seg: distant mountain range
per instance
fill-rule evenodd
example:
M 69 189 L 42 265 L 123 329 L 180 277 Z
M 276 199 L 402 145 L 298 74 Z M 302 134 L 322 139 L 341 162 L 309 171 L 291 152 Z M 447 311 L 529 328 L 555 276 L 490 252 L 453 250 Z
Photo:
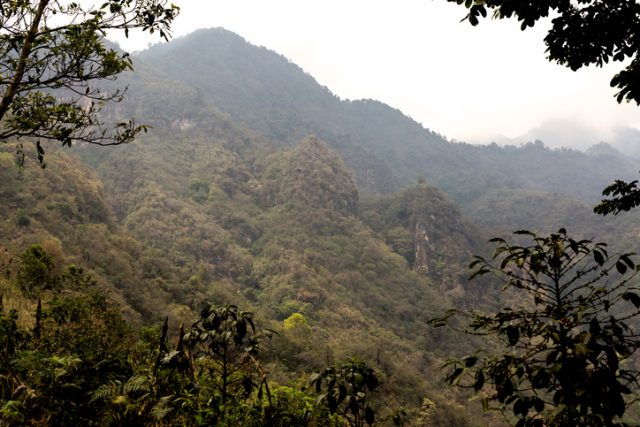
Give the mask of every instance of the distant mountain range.
M 538 126 L 517 137 L 509 138 L 503 135 L 496 135 L 488 136 L 472 141 L 476 143 L 487 144 L 494 142 L 500 145 L 518 145 L 537 140 L 544 141 L 545 145 L 551 148 L 572 148 L 584 151 L 597 144 L 606 143 L 623 154 L 636 159 L 640 159 L 640 130 L 630 127 L 617 127 L 605 132 L 573 120 L 554 120 L 544 122 Z

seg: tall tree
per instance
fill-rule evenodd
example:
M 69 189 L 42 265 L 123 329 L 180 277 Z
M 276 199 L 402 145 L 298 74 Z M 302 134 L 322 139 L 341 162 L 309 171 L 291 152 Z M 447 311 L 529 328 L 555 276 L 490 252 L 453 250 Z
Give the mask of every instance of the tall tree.
M 40 143 L 41 139 L 58 141 L 69 147 L 73 141 L 81 141 L 102 145 L 126 144 L 147 128 L 143 125 L 138 125 L 132 120 L 107 127 L 100 119 L 98 113 L 104 102 L 122 100 L 123 90 L 105 91 L 96 86 L 96 80 L 113 79 L 121 72 L 133 68 L 128 54 L 105 46 L 104 39 L 107 31 L 121 30 L 128 36 L 130 29 L 141 29 L 168 39 L 171 23 L 178 13 L 178 7 L 163 0 L 106 0 L 97 6 L 91 2 L 67 2 L 55 0 L 11 0 L 0 2 L 0 56 L 0 140 L 6 142 L 9 138 L 35 137 L 39 161 L 43 164 L 44 151 Z
M 451 362 L 448 381 L 483 391 L 485 407 L 494 402 L 502 409 L 510 409 L 517 420 L 516 426 L 605 426 L 620 425 L 627 406 L 635 400 L 631 393 L 638 390 L 639 373 L 633 356 L 640 347 L 640 340 L 637 330 L 637 319 L 640 314 L 640 296 L 636 278 L 638 271 L 629 254 L 609 258 L 604 244 L 571 239 L 562 228 L 558 233 L 542 237 L 526 231 L 517 233 L 530 241 L 527 245 L 511 244 L 502 239 L 494 239 L 496 249 L 493 261 L 478 257 L 471 265 L 475 270 L 472 277 L 493 274 L 504 281 L 506 290 L 513 291 L 518 304 L 511 304 L 493 314 L 469 313 L 471 320 L 465 331 L 472 334 L 486 335 L 504 344 Z M 446 318 L 433 321 L 436 326 L 450 323 Z
M 640 4 L 634 0 L 583 0 L 577 1 L 559 0 L 446 0 L 463 5 L 469 10 L 466 18 L 472 25 L 476 25 L 491 11 L 494 18 L 515 18 L 520 21 L 522 30 L 533 26 L 542 18 L 552 16 L 552 26 L 544 40 L 547 47 L 548 59 L 575 70 L 593 64 L 601 67 L 610 61 L 624 62 L 628 61 L 626 66 L 611 79 L 611 86 L 617 88 L 616 101 L 633 101 L 640 105 Z

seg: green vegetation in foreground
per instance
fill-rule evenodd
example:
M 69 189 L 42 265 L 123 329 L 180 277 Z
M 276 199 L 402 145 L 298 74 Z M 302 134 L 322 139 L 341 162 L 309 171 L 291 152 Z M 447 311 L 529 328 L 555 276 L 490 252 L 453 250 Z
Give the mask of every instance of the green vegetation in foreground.
M 251 313 L 241 311 L 235 306 L 205 306 L 197 321 L 187 328 L 181 328 L 170 341 L 167 321 L 162 328 L 147 328 L 136 333 L 123 319 L 119 311 L 81 270 L 72 266 L 60 275 L 52 276 L 50 259 L 40 246 L 32 246 L 21 255 L 16 279 L 1 279 L 0 317 L 0 421 L 7 426 L 42 425 L 70 426 L 77 425 L 137 425 L 322 426 L 371 425 L 376 417 L 368 403 L 378 381 L 376 374 L 363 362 L 353 358 L 340 365 L 327 368 L 326 372 L 342 372 L 340 379 L 323 376 L 330 390 L 318 398 L 304 386 L 309 381 L 301 377 L 299 383 L 286 386 L 271 381 L 260 359 L 262 346 L 272 331 L 259 331 Z M 51 283 L 58 284 L 56 292 L 51 290 Z M 34 310 L 30 315 L 25 313 L 27 306 Z
M 10 274 L 2 279 L 2 414 L 4 422 L 20 425 L 100 422 L 105 425 L 167 424 L 270 425 L 393 424 L 452 426 L 518 423 L 613 423 L 635 414 L 620 403 L 619 371 L 608 377 L 604 408 L 582 403 L 588 393 L 563 388 L 556 401 L 556 375 L 574 372 L 556 356 L 549 377 L 542 376 L 531 394 L 513 385 L 528 381 L 526 366 L 544 373 L 546 365 L 506 365 L 498 353 L 485 359 L 473 354 L 454 368 L 451 379 L 461 379 L 465 369 L 474 373 L 472 383 L 511 418 L 483 414 L 464 391 L 442 387 L 439 368 L 445 359 L 507 340 L 507 353 L 527 347 L 527 325 L 499 323 L 506 315 L 498 307 L 512 308 L 523 299 L 517 291 L 498 294 L 489 274 L 469 285 L 460 264 L 478 250 L 478 234 L 464 222 L 456 206 L 423 179 L 415 187 L 392 193 L 423 175 L 491 227 L 530 227 L 553 230 L 568 220 L 581 235 L 596 235 L 634 247 L 637 225 L 615 221 L 596 228 L 576 202 L 554 192 L 560 191 L 589 203 L 613 174 L 626 180 L 638 168 L 618 154 L 547 149 L 541 141 L 514 148 L 450 143 L 392 108 L 372 100 L 343 102 L 288 61 L 222 30 L 210 30 L 143 54 L 138 73 L 120 75 L 130 86 L 130 103 L 105 109 L 103 118 L 117 123 L 132 115 L 153 126 L 155 133 L 136 144 L 104 152 L 80 149 L 86 165 L 54 148 L 47 150 L 48 174 L 37 168 L 14 169 L 16 146 L 2 145 L 0 156 L 0 238 L 15 255 Z M 601 330 L 577 328 L 562 356 L 586 365 L 586 389 L 594 391 L 591 374 L 633 368 L 634 341 L 596 315 Z M 473 339 L 426 328 L 424 321 L 448 306 L 484 311 L 480 318 L 493 338 Z M 610 190 L 612 214 L 637 205 L 636 183 L 617 182 Z M 600 264 L 593 251 L 594 263 L 613 273 L 634 269 L 630 257 L 610 265 Z M 170 321 L 161 329 L 141 329 L 167 315 Z M 42 158 L 42 148 L 36 143 L 24 162 Z M 604 336 L 620 354 L 612 354 L 593 336 Z M 635 293 L 620 294 L 627 307 L 636 307 Z M 267 340 L 256 324 L 278 331 Z M 24 102 L 26 110 L 42 112 L 41 105 Z M 62 143 L 70 145 L 68 130 L 59 129 Z M 576 319 L 560 317 L 554 323 L 570 325 Z M 124 125 L 127 137 L 142 129 Z M 328 143 L 305 137 L 312 131 Z M 360 191 L 378 195 L 360 200 Z M 317 371 L 311 390 L 308 374 Z M 180 331 L 180 320 L 193 326 Z M 107 49 L 95 53 L 114 55 Z
M 640 314 L 640 289 L 636 280 L 638 271 L 630 253 L 610 258 L 605 244 L 573 239 L 562 229 L 547 236 L 540 236 L 525 230 L 515 233 L 524 237 L 526 244 L 510 243 L 503 239 L 493 239 L 496 248 L 492 261 L 478 256 L 471 264 L 472 278 L 488 274 L 497 275 L 517 300 L 494 313 L 450 311 L 445 318 L 432 320 L 435 327 L 450 324 L 452 315 L 465 314 L 469 319 L 463 332 L 495 338 L 502 346 L 477 350 L 474 354 L 449 362 L 448 383 L 474 389 L 486 410 L 493 404 L 517 427 L 532 426 L 602 426 L 625 425 L 633 420 L 624 417 L 628 407 L 637 401 L 639 371 L 636 352 L 640 347 L 637 318 Z
M 60 272 L 42 246 L 32 245 L 20 255 L 15 266 L 5 253 L 2 260 L 3 274 L 0 285 L 0 421 L 7 426 L 36 425 L 211 425 L 274 426 L 467 425 L 465 420 L 438 415 L 431 400 L 425 399 L 419 413 L 389 407 L 390 401 L 376 393 L 390 377 L 383 378 L 363 360 L 353 357 L 310 374 L 298 371 L 298 377 L 283 384 L 271 378 L 268 367 L 285 347 L 271 346 L 275 331 L 259 328 L 252 313 L 240 310 L 236 305 L 206 305 L 191 326 L 170 331 L 167 319 L 161 327 L 134 330 L 84 270 L 71 264 Z M 449 362 L 448 382 L 476 390 L 484 409 L 495 408 L 516 426 L 603 426 L 626 425 L 637 411 L 628 411 L 639 388 L 636 352 L 640 344 L 635 328 L 640 311 L 640 296 L 634 280 L 638 271 L 630 253 L 610 258 L 605 244 L 571 239 L 563 229 L 548 236 L 517 232 L 530 244 L 512 244 L 503 239 L 494 239 L 496 250 L 492 261 L 478 256 L 472 264 L 474 278 L 491 273 L 503 279 L 512 303 L 495 313 L 471 312 L 465 334 L 487 336 L 485 343 L 503 343 L 504 351 L 497 346 Z M 284 320 L 282 331 L 293 343 L 308 340 L 311 332 L 305 316 L 295 312 Z M 446 317 L 430 322 L 436 326 L 462 325 L 454 319 L 461 311 L 451 311 Z

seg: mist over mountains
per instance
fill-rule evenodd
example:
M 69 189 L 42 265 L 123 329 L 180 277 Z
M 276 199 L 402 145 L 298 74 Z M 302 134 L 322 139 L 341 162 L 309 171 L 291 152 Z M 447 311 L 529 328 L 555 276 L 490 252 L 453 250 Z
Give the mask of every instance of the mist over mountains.
M 556 149 L 561 148 L 572 148 L 585 152 L 595 145 L 605 143 L 611 146 L 611 155 L 616 149 L 620 153 L 637 159 L 640 155 L 640 130 L 630 127 L 615 127 L 608 130 L 600 130 L 575 120 L 563 119 L 545 121 L 522 135 L 512 138 L 501 135 L 488 136 L 474 140 L 475 143 L 488 144 L 495 142 L 500 145 L 519 145 L 538 140 L 543 141 L 547 147 Z
M 127 100 L 104 110 L 106 119 L 116 121 L 131 116 L 153 127 L 136 143 L 106 149 L 89 145 L 47 151 L 51 164 L 43 171 L 31 159 L 24 171 L 11 170 L 13 145 L 1 146 L 0 193 L 3 198 L 0 237 L 16 255 L 31 243 L 41 243 L 60 265 L 72 263 L 84 266 L 122 307 L 131 323 L 149 325 L 167 316 L 172 325 L 194 319 L 205 301 L 236 304 L 253 312 L 264 325 L 279 332 L 266 356 L 280 384 L 299 384 L 310 371 L 355 354 L 369 361 L 385 378 L 380 407 L 404 406 L 415 420 L 428 416 L 433 425 L 500 425 L 502 418 L 472 410 L 465 394 L 448 390 L 441 381 L 439 367 L 451 356 L 468 350 L 472 341 L 427 328 L 426 322 L 451 306 L 490 310 L 505 299 L 498 284 L 486 278 L 469 282 L 468 263 L 473 254 L 488 254 L 487 238 L 523 228 L 547 232 L 565 226 L 579 236 L 613 241 L 621 248 L 634 250 L 640 241 L 638 212 L 622 217 L 596 217 L 591 211 L 603 188 L 615 179 L 635 179 L 640 163 L 621 149 L 632 151 L 637 132 L 628 129 L 617 136 L 618 146 L 603 144 L 584 128 L 580 136 L 593 147 L 585 151 L 549 148 L 545 139 L 509 145 L 475 145 L 452 141 L 377 100 L 342 101 L 303 70 L 275 52 L 249 44 L 242 37 L 222 29 L 209 28 L 134 55 L 134 69 L 112 84 L 128 86 Z M 542 127 L 537 135 L 548 135 L 550 146 L 579 134 L 561 123 Z M 287 330 L 283 324 L 300 315 L 308 326 L 304 333 Z M 426 416 L 421 412 L 427 400 L 434 406 Z
M 597 158 L 568 150 L 558 154 L 547 148 L 521 145 L 499 149 L 461 143 L 452 145 L 442 136 L 424 127 L 391 107 L 373 100 L 342 101 L 287 59 L 267 49 L 250 45 L 240 37 L 223 29 L 201 30 L 168 44 L 154 46 L 137 57 L 175 79 L 194 87 L 211 102 L 235 119 L 271 139 L 289 144 L 312 132 L 338 150 L 353 170 L 360 190 L 369 193 L 385 193 L 409 184 L 422 175 L 464 205 L 488 185 L 510 181 L 510 185 L 530 187 L 548 191 L 574 195 L 588 202 L 597 200 L 600 190 L 615 177 L 632 177 L 637 167 L 621 158 L 615 171 L 604 167 Z M 588 180 L 581 179 L 586 174 L 593 177 Z M 530 161 L 534 152 L 535 162 Z

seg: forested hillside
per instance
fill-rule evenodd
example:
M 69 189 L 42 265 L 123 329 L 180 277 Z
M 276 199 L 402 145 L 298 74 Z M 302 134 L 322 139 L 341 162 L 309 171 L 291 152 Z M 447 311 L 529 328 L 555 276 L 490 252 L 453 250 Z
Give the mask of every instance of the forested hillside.
M 292 378 L 335 360 L 355 354 L 372 361 L 387 377 L 397 405 L 417 408 L 426 396 L 438 404 L 438 416 L 446 417 L 447 402 L 441 398 L 441 383 L 428 367 L 437 366 L 445 355 L 428 351 L 432 341 L 425 326 L 431 312 L 478 297 L 490 301 L 493 290 L 466 295 L 465 265 L 469 254 L 482 248 L 483 237 L 465 224 L 453 203 L 437 190 L 423 184 L 403 196 L 403 201 L 416 200 L 412 216 L 429 225 L 417 233 L 399 212 L 388 224 L 367 225 L 373 214 L 370 202 L 364 208 L 352 174 L 338 153 L 316 137 L 307 137 L 289 149 L 271 142 L 204 103 L 195 115 L 184 114 L 172 119 L 180 99 L 187 100 L 194 91 L 174 84 L 172 94 L 154 91 L 151 79 L 143 79 L 139 85 L 130 85 L 129 104 L 155 127 L 148 136 L 136 144 L 109 151 L 86 146 L 78 151 L 101 177 L 121 226 L 158 257 L 145 259 L 143 274 L 171 294 L 171 319 L 177 319 L 189 307 L 195 311 L 205 301 L 232 302 L 251 309 L 278 331 L 289 317 L 303 315 L 313 332 L 301 343 L 286 337 L 276 338 L 283 378 Z M 390 239 L 393 227 L 402 229 L 403 247 Z M 419 258 L 430 264 L 429 272 L 413 262 Z M 455 231 L 460 237 L 452 239 L 439 226 Z M 427 231 L 431 235 L 429 246 L 421 245 Z M 428 214 L 419 209 L 429 206 Z
M 285 58 L 267 49 L 250 45 L 240 37 L 223 29 L 201 30 L 171 43 L 152 47 L 138 55 L 141 60 L 172 77 L 197 89 L 202 96 L 250 128 L 259 131 L 271 140 L 292 144 L 309 133 L 315 134 L 336 149 L 354 171 L 359 189 L 367 193 L 385 193 L 413 183 L 422 175 L 465 207 L 488 189 L 507 188 L 528 188 L 573 196 L 590 203 L 597 201 L 601 190 L 614 179 L 635 176 L 637 165 L 618 155 L 614 162 L 572 150 L 551 150 L 534 141 L 521 147 L 475 146 L 463 143 L 452 143 L 391 107 L 373 100 L 342 101 Z
M 28 162 L 22 169 L 15 166 L 15 145 L 0 146 L 0 245 L 7 250 L 0 263 L 5 272 L 0 282 L 5 308 L 20 308 L 21 328 L 38 331 L 37 298 L 44 300 L 45 330 L 59 337 L 69 317 L 59 318 L 60 299 L 71 292 L 70 312 L 87 314 L 87 307 L 99 307 L 98 316 L 78 316 L 84 338 L 95 325 L 115 324 L 119 369 L 105 373 L 102 384 L 82 382 L 87 412 L 111 420 L 110 392 L 127 400 L 122 422 L 187 422 L 225 420 L 226 393 L 213 416 L 207 402 L 213 399 L 192 384 L 196 346 L 183 331 L 209 327 L 205 316 L 219 316 L 213 308 L 233 304 L 254 313 L 255 322 L 278 333 L 249 353 L 262 378 L 282 393 L 279 410 L 249 383 L 242 409 L 256 424 L 288 406 L 320 425 L 344 425 L 325 412 L 313 410 L 309 374 L 357 356 L 376 372 L 382 384 L 371 402 L 382 425 L 401 421 L 414 426 L 500 425 L 505 419 L 481 412 L 465 393 L 445 387 L 440 367 L 451 357 L 467 352 L 482 339 L 429 328 L 426 322 L 451 308 L 491 311 L 502 302 L 499 283 L 486 277 L 469 282 L 468 263 L 474 254 L 489 256 L 488 237 L 521 228 L 550 231 L 566 226 L 580 236 L 615 241 L 623 250 L 638 248 L 638 215 L 602 220 L 590 211 L 602 189 L 614 179 L 632 177 L 638 166 L 607 145 L 597 146 L 585 153 L 572 150 L 550 150 L 538 141 L 519 146 L 477 146 L 449 141 L 387 105 L 372 100 L 342 101 L 281 55 L 251 45 L 230 32 L 214 28 L 152 48 L 134 57 L 135 70 L 106 85 L 128 85 L 127 101 L 105 109 L 105 118 L 116 120 L 132 115 L 152 127 L 133 144 L 107 148 L 79 144 L 69 149 L 48 149 L 46 170 L 39 167 L 29 144 L 25 145 Z M 143 330 L 140 340 L 102 297 L 86 300 L 85 288 L 102 290 L 134 328 L 159 325 L 167 315 L 169 330 Z M 34 264 L 45 270 L 49 281 L 36 292 L 26 292 L 24 277 Z M 56 344 L 36 340 L 34 346 L 47 364 Z M 24 353 L 17 353 L 28 374 L 37 371 Z M 35 407 L 56 407 L 57 403 L 28 400 Z M 153 391 L 138 395 L 129 381 Z M 15 326 L 7 316 L 1 325 Z
M 626 157 L 606 143 L 596 145 L 585 152 L 568 149 L 551 150 L 541 141 L 532 141 L 520 146 L 476 145 L 449 141 L 387 105 L 372 100 L 342 101 L 285 58 L 266 49 L 250 45 L 240 37 L 223 29 L 202 30 L 168 44 L 155 46 L 137 55 L 143 64 L 151 64 L 168 75 L 197 89 L 198 99 L 205 99 L 266 138 L 263 146 L 292 145 L 308 134 L 317 135 L 340 153 L 352 170 L 360 193 L 365 196 L 388 193 L 413 184 L 422 179 L 443 191 L 461 206 L 463 214 L 477 224 L 501 233 L 520 228 L 550 231 L 570 223 L 578 233 L 584 232 L 586 237 L 610 238 L 621 242 L 621 246 L 632 249 L 637 239 L 632 219 L 603 219 L 591 213 L 591 207 L 600 199 L 602 189 L 615 179 L 632 179 L 639 168 L 637 160 Z M 190 64 L 186 72 L 180 71 L 181 64 Z

